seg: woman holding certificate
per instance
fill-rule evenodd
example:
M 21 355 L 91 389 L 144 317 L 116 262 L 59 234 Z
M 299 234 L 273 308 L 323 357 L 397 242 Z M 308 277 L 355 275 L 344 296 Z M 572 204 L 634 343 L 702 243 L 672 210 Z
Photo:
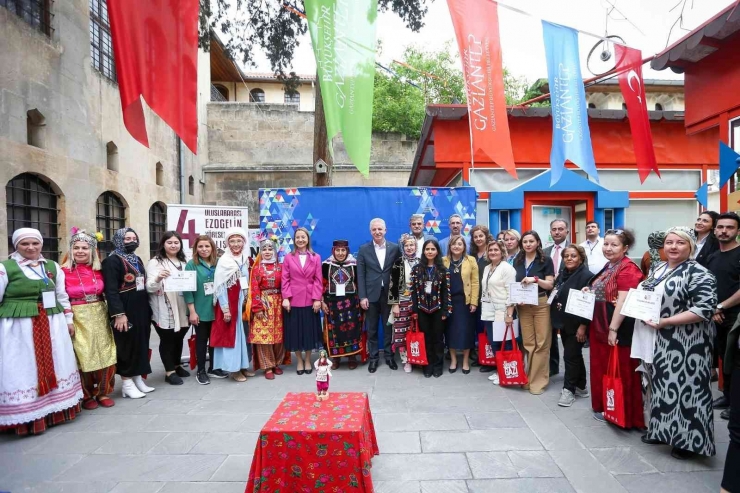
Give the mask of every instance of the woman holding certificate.
M 648 444 L 667 444 L 673 446 L 672 457 L 685 460 L 695 454 L 715 456 L 714 427 L 710 378 L 712 362 L 712 340 L 714 329 L 712 318 L 717 301 L 715 277 L 696 261 L 691 260 L 696 246 L 693 232 L 690 228 L 677 227 L 666 230 L 664 249 L 668 261 L 658 265 L 639 288 L 663 293 L 659 320 L 636 322 L 631 355 L 645 360 L 651 382 L 650 415 L 647 434 L 641 439 Z
M 603 377 L 606 373 L 612 346 L 618 345 L 618 364 L 624 390 L 625 428 L 644 428 L 644 421 L 640 378 L 636 370 L 640 361 L 630 358 L 630 350 L 635 320 L 620 313 L 629 290 L 637 287 L 644 277 L 639 267 L 627 257 L 628 250 L 634 245 L 634 235 L 629 230 L 611 229 L 604 236 L 603 253 L 608 262 L 600 272 L 593 277 L 586 288 L 595 294 L 596 298 L 593 318 L 590 327 L 590 353 L 591 399 L 594 419 L 605 423 L 603 400 Z
M 523 233 L 520 242 L 520 250 L 514 262 L 514 267 L 516 271 L 516 282 L 521 283 L 523 289 L 536 286 L 537 293 L 536 304 L 525 304 L 519 301 L 517 309 L 523 343 L 527 356 L 527 375 L 529 382 L 523 387 L 535 396 L 543 393 L 549 382 L 549 363 L 551 340 L 551 325 L 549 305 L 547 303 L 547 292 L 553 288 L 554 268 L 551 258 L 543 253 L 541 239 L 536 231 L 531 230 Z
M 567 312 L 568 298 L 571 290 L 581 291 L 588 283 L 592 276 L 588 266 L 588 258 L 583 247 L 576 244 L 570 244 L 561 251 L 563 267 L 555 280 L 550 302 L 550 310 L 553 329 L 560 330 L 564 353 L 565 371 L 563 389 L 557 405 L 564 407 L 571 407 L 577 397 L 588 397 L 586 369 L 582 353 L 582 349 L 587 337 L 587 330 L 590 320 Z
M 150 260 L 146 268 L 147 274 L 146 288 L 149 294 L 149 302 L 152 312 L 152 321 L 160 339 L 159 352 L 166 374 L 165 381 L 173 385 L 183 385 L 182 377 L 187 377 L 191 374 L 180 365 L 184 338 L 188 331 L 189 324 L 187 313 L 187 305 L 183 296 L 182 292 L 167 291 L 165 281 L 173 271 L 183 271 L 186 264 L 186 258 L 183 249 L 180 235 L 174 231 L 167 231 L 162 236 L 158 245 L 156 256 Z
M 503 336 L 495 337 L 493 327 L 494 323 L 509 327 L 513 325 L 514 306 L 509 303 L 509 286 L 516 280 L 516 270 L 505 260 L 506 250 L 503 241 L 490 241 L 487 249 L 489 264 L 485 266 L 482 277 L 481 286 L 481 318 L 484 323 L 487 337 L 494 351 L 499 350 L 503 344 Z M 494 373 L 487 378 L 495 384 L 499 385 L 499 377 L 493 366 Z M 505 350 L 511 350 L 511 347 L 506 347 Z

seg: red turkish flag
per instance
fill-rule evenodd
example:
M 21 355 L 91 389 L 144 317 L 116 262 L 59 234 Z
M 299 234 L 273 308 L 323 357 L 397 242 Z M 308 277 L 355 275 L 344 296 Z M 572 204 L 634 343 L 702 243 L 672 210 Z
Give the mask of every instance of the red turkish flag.
M 502 57 L 499 35 L 497 4 L 489 0 L 447 0 L 456 34 L 465 77 L 469 120 L 473 151 L 480 151 L 492 161 L 509 172 L 513 177 L 517 177 L 511 142 L 504 89 Z
M 621 45 L 615 45 L 615 51 L 617 60 L 616 69 L 619 73 L 619 85 L 628 110 L 628 115 L 637 167 L 641 183 L 644 183 L 652 170 L 660 177 L 660 173 L 657 164 L 653 145 L 653 141 L 648 114 L 647 104 L 642 73 L 642 60 L 641 51 Z
M 197 153 L 197 73 L 199 0 L 107 0 L 115 60 L 123 112 L 124 124 L 131 135 L 142 144 L 149 147 L 144 114 L 140 96 L 144 98 L 151 109 L 169 125 L 193 153 Z

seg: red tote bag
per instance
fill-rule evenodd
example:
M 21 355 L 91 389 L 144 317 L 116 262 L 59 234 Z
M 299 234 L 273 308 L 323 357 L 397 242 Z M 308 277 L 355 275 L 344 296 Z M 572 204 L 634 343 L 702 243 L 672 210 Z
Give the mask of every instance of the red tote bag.
M 523 385 L 528 383 L 528 380 L 523 362 L 523 356 L 514 337 L 513 325 L 507 325 L 502 345 L 502 349 L 495 353 L 496 366 L 498 367 L 499 380 L 501 386 Z M 507 336 L 511 332 L 512 350 L 503 350 L 506 346 Z
M 195 369 L 197 365 L 196 338 L 194 326 L 190 326 L 192 327 L 191 337 L 188 339 L 189 355 L 190 353 L 189 364 L 191 370 Z
M 418 320 L 412 317 L 410 327 L 406 334 L 406 342 L 407 362 L 413 365 L 428 365 L 428 361 L 425 344 L 424 334 L 418 330 Z
M 491 344 L 489 341 L 485 332 L 483 332 L 478 334 L 478 361 L 480 365 L 485 366 L 496 366 L 496 362 L 495 353 Z
M 616 425 L 624 428 L 626 423 L 623 385 L 621 380 L 618 359 L 618 346 L 614 345 L 610 355 L 606 375 L 603 376 L 603 398 L 604 416 L 607 421 Z

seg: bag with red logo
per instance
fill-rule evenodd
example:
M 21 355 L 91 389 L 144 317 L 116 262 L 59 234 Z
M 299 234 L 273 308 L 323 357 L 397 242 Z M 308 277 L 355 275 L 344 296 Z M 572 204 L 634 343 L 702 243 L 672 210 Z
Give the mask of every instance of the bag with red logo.
M 414 317 L 412 317 L 410 326 L 406 334 L 406 350 L 408 363 L 415 365 L 428 365 L 428 361 L 425 344 L 424 334 L 418 330 L 418 320 Z
M 195 329 L 194 326 L 191 326 L 192 329 L 191 336 L 188 340 L 189 354 L 190 354 L 189 361 L 189 365 L 191 370 L 195 369 L 197 365 L 196 339 Z
M 618 346 L 614 345 L 608 363 L 607 372 L 603 377 L 603 398 L 604 416 L 607 421 L 616 425 L 624 428 L 626 423 L 623 385 L 620 375 L 618 355 Z
M 489 341 L 486 332 L 478 333 L 478 361 L 480 365 L 485 366 L 496 366 L 496 362 L 495 353 L 491 344 Z
M 502 349 L 495 353 L 496 367 L 497 365 L 500 384 L 502 386 L 523 385 L 528 383 L 528 379 L 525 370 L 522 353 L 519 349 L 514 333 L 513 325 L 507 325 L 502 344 Z M 512 350 L 505 350 L 508 333 L 511 333 Z
M 366 363 L 369 359 L 369 354 L 367 346 L 367 332 L 363 331 L 361 334 L 361 343 L 360 341 L 361 348 L 360 357 L 362 363 Z

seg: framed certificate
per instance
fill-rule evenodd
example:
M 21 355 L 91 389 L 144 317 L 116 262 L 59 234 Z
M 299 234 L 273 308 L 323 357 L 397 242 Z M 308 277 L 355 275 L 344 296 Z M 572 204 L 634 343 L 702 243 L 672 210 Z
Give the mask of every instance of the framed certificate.
M 164 279 L 164 292 L 175 292 L 196 291 L 196 271 L 175 271 L 177 270 L 171 272 L 170 276 Z
M 660 312 L 662 304 L 662 299 L 663 293 L 661 290 L 655 291 L 649 291 L 631 288 L 623 305 L 620 313 L 625 316 L 634 318 L 638 320 L 657 322 L 660 318 Z
M 570 288 L 565 308 L 566 313 L 590 320 L 592 320 L 594 311 L 595 301 L 595 294 L 590 292 L 584 292 Z
M 519 282 L 509 284 L 510 298 L 510 303 L 515 304 L 519 304 L 538 305 L 538 287 L 536 283 L 529 284 L 525 285 Z

